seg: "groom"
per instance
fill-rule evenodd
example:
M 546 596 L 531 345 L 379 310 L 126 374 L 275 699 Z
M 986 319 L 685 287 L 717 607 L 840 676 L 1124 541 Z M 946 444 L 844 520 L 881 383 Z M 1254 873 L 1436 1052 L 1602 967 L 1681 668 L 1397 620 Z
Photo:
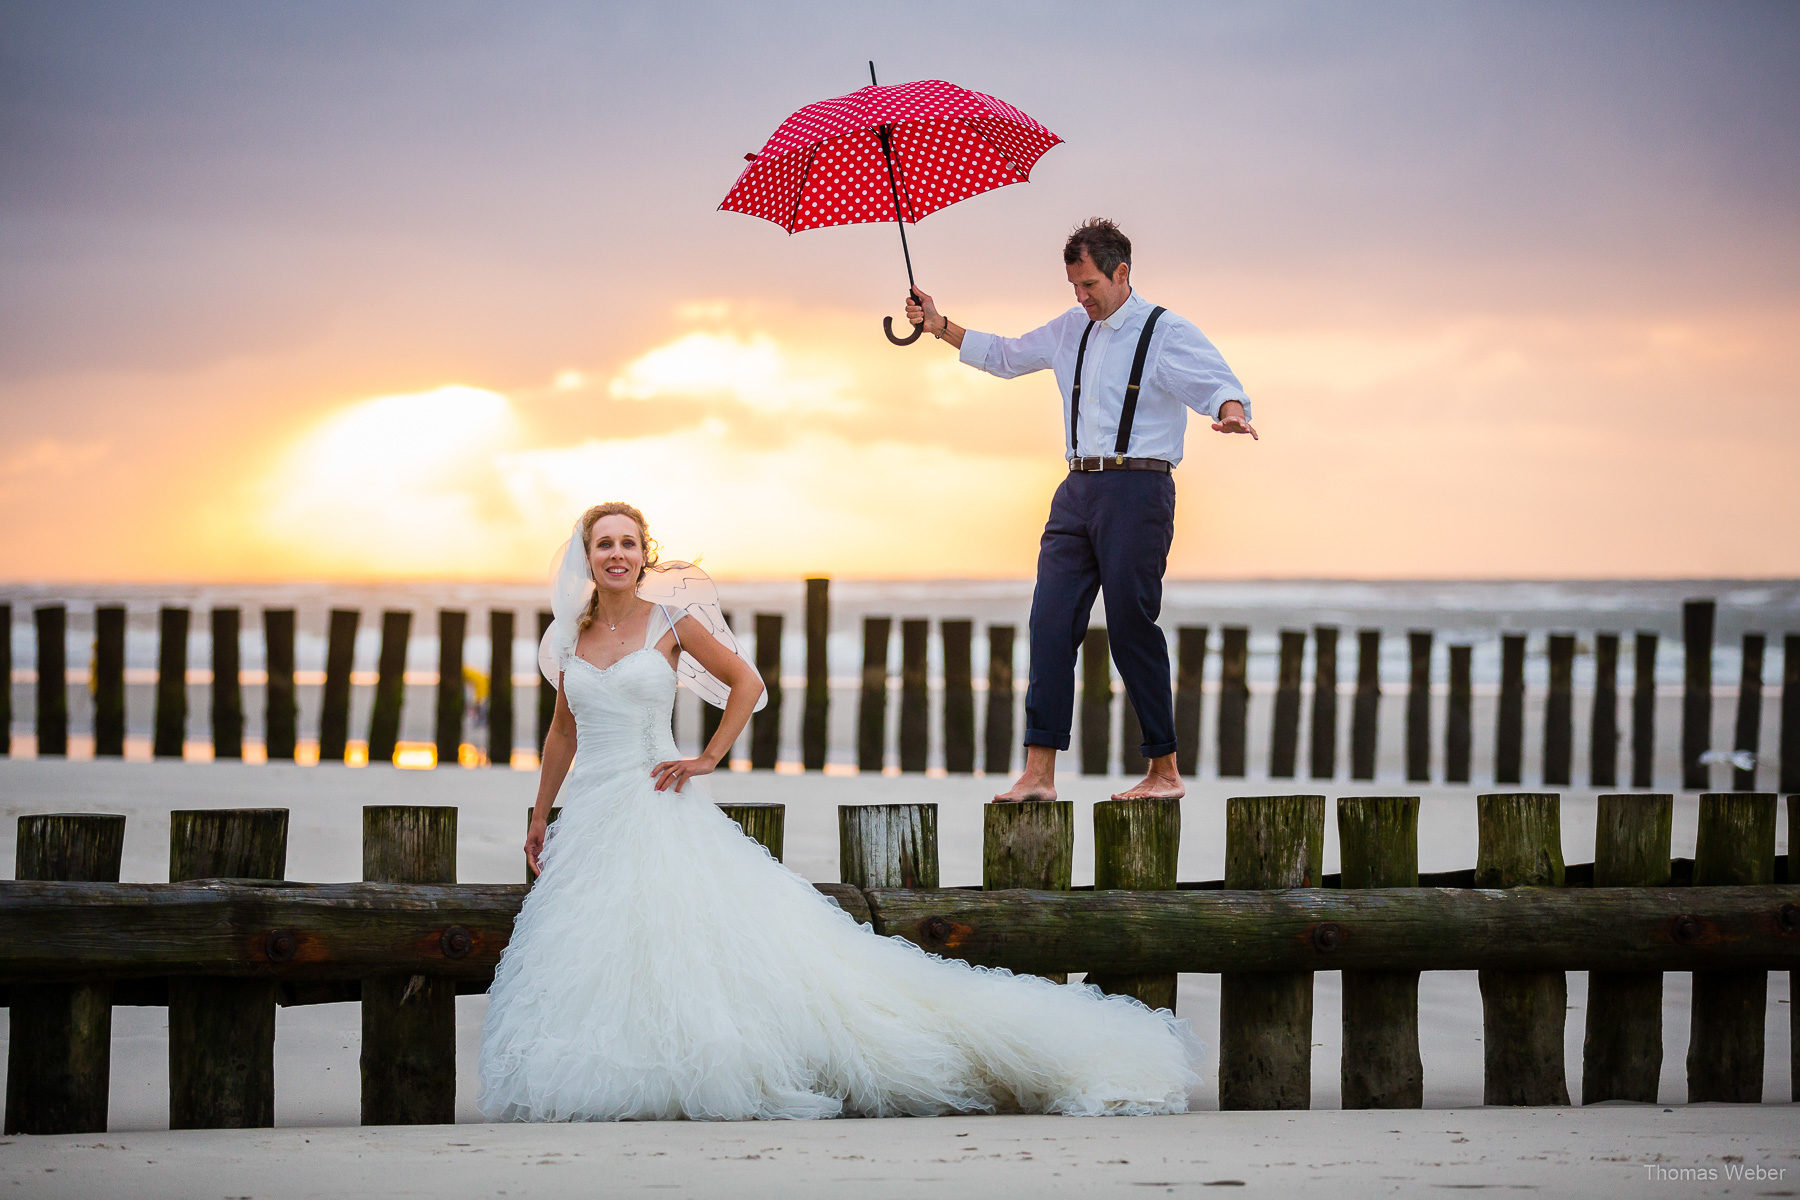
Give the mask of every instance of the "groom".
M 1180 462 L 1188 407 L 1212 419 L 1213 431 L 1257 435 L 1249 421 L 1248 398 L 1215 347 L 1190 322 L 1138 296 L 1130 284 L 1131 243 L 1113 222 L 1096 217 L 1077 228 L 1066 241 L 1063 256 L 1079 307 L 1016 339 L 964 329 L 940 314 L 931 296 L 918 292 L 906 302 L 908 319 L 961 350 L 960 361 L 1005 379 L 1053 368 L 1062 394 L 1068 474 L 1055 493 L 1041 542 L 1030 620 L 1030 671 L 1026 702 L 1026 765 L 1021 777 L 995 801 L 1055 799 L 1055 755 L 1070 745 L 1075 662 L 1097 590 L 1104 592 L 1112 656 L 1142 727 L 1148 770 L 1144 780 L 1112 798 L 1181 797 L 1185 791 L 1177 767 L 1167 645 L 1158 625 L 1163 574 L 1172 537 L 1175 496 L 1172 468 Z

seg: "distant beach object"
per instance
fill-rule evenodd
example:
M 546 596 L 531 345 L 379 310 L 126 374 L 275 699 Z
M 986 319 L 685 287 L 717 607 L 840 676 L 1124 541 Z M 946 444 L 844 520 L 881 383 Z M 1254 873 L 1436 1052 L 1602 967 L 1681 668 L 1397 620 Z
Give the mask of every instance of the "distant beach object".
M 1027 181 L 1038 158 L 1063 139 L 1029 116 L 997 98 L 936 79 L 879 87 L 870 62 L 871 85 L 847 95 L 807 105 L 788 117 L 757 153 L 745 155 L 748 163 L 718 208 L 768 219 L 790 232 L 827 226 L 895 220 L 899 226 L 910 286 L 917 294 L 904 225 L 980 192 Z M 920 338 L 922 324 L 904 339 L 893 334 L 891 318 L 883 318 L 887 336 L 895 345 L 908 345 Z
M 1735 770 L 1748 771 L 1754 769 L 1758 761 L 1756 753 L 1746 750 L 1725 751 L 1721 750 L 1710 750 L 1700 754 L 1698 762 L 1708 765 L 1731 765 Z

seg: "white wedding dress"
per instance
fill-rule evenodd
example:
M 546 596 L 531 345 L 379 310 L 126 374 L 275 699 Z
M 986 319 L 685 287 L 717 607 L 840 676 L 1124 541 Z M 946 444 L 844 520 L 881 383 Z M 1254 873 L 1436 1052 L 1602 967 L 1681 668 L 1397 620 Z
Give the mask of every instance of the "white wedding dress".
M 772 857 L 717 808 L 702 779 L 658 793 L 649 774 L 652 764 L 681 757 L 670 732 L 678 675 L 654 644 L 669 626 L 662 609 L 652 614 L 648 644 L 604 670 L 577 656 L 565 656 L 563 682 L 576 721 L 578 750 L 559 797 L 562 808 L 495 974 L 480 1047 L 478 1108 L 491 1120 L 818 1118 L 1012 1110 L 1087 1115 L 1183 1112 L 1198 1090 L 1201 1045 L 1185 1021 L 1126 997 L 939 958 L 901 939 L 877 936 Z

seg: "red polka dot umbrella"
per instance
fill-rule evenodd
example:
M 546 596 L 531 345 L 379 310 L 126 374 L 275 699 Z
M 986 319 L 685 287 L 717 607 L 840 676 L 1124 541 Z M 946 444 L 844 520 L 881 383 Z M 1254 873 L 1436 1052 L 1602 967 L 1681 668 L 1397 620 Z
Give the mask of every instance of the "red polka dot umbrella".
M 808 105 L 788 117 L 749 162 L 719 207 L 768 219 L 791 232 L 827 226 L 893 220 L 899 224 L 910 284 L 914 283 L 904 225 L 978 193 L 1027 180 L 1037 160 L 1062 139 L 1025 113 L 994 97 L 937 79 L 883 87 L 872 85 L 840 97 Z M 902 346 L 918 339 L 921 327 L 904 339 L 894 336 L 890 317 L 884 321 L 890 340 Z

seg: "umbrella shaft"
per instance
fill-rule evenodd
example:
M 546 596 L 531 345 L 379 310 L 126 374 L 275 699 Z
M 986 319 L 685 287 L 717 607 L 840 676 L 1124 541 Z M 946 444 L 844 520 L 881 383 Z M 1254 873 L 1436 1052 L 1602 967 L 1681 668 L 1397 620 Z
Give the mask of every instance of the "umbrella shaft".
M 885 159 L 892 197 L 906 265 L 910 290 L 917 291 L 904 228 L 904 220 L 901 210 L 890 146 L 889 127 L 884 125 L 879 128 L 878 133 Z

